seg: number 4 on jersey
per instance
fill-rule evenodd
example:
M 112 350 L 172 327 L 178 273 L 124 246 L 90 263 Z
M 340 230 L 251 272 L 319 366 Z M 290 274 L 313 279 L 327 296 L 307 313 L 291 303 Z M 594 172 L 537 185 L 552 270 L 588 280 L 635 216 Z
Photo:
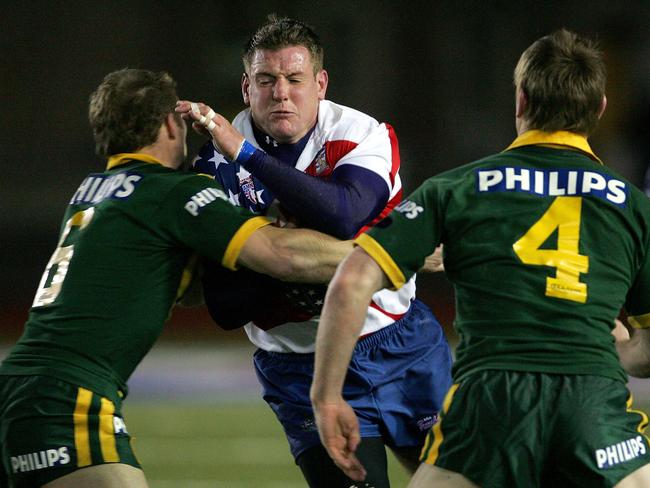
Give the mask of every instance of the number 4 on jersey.
M 579 246 L 582 197 L 557 197 L 545 213 L 513 246 L 514 251 L 522 262 L 531 265 L 556 267 L 556 277 L 547 277 L 545 295 L 581 303 L 585 303 L 587 299 L 587 284 L 580 282 L 580 273 L 587 273 L 589 266 L 589 256 L 579 254 Z M 558 229 L 557 249 L 539 249 L 555 230 Z

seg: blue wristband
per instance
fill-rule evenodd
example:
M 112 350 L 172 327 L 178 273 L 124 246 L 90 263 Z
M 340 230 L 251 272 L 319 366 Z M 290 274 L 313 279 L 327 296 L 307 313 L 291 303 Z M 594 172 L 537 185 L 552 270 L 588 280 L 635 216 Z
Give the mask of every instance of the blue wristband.
M 246 162 L 250 159 L 257 149 L 250 143 L 245 139 L 244 140 L 235 159 L 236 162 L 242 164 Z

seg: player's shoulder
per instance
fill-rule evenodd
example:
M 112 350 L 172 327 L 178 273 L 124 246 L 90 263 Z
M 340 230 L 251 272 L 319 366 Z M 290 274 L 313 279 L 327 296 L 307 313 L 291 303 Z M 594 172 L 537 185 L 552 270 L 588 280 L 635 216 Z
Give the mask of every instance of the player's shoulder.
M 355 141 L 361 140 L 374 131 L 386 131 L 386 126 L 373 117 L 358 110 L 326 100 L 322 100 L 319 106 L 318 123 L 318 127 L 321 132 L 328 135 L 328 139 L 343 139 Z

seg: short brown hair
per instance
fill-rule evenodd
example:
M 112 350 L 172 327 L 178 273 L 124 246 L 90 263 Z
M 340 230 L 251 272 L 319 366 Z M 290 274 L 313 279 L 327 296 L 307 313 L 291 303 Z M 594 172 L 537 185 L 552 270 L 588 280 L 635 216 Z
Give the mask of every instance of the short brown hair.
M 168 113 L 173 110 L 178 99 L 176 92 L 176 83 L 167 72 L 154 72 L 146 70 L 128 68 L 109 73 L 90 97 L 89 112 L 89 120 L 92 128 L 98 155 L 107 156 L 127 152 L 132 152 L 155 142 L 161 124 Z
M 267 22 L 261 26 L 245 44 L 242 59 L 246 73 L 248 73 L 254 56 L 257 50 L 267 49 L 275 51 L 290 46 L 303 46 L 310 52 L 315 74 L 323 69 L 324 51 L 319 37 L 312 28 L 300 21 L 284 17 L 279 19 L 275 14 L 270 14 L 267 18 Z
M 564 130 L 590 135 L 596 127 L 606 84 L 606 71 L 602 55 L 593 42 L 565 29 L 561 29 L 536 41 L 522 53 L 514 72 L 514 85 L 525 93 L 528 103 L 523 115 L 532 128 L 548 132 Z

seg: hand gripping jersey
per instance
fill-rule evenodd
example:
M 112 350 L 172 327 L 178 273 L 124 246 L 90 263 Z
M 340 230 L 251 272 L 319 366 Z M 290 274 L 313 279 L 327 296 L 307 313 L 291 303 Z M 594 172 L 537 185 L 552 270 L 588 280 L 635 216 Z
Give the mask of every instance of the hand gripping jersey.
M 195 253 L 208 256 L 233 270 L 242 246 L 253 231 L 270 222 L 231 204 L 219 186 L 210 178 L 164 167 L 153 158 L 143 154 L 123 154 L 112 157 L 105 172 L 88 175 L 74 194 L 65 213 L 58 244 L 39 285 L 23 335 L 0 367 L 0 374 L 39 374 L 56 377 L 110 398 L 119 393 L 126 395 L 126 381 L 158 336 L 181 289 L 189 284 L 188 264 Z
M 355 110 L 327 101 L 320 101 L 318 121 L 295 165 L 297 169 L 313 176 L 325 178 L 342 165 L 355 165 L 373 172 L 382 178 L 389 189 L 389 202 L 381 213 L 370 225 L 389 213 L 401 198 L 401 181 L 399 175 L 399 156 L 395 137 L 391 127 Z M 277 211 L 277 202 L 274 195 L 257 179 L 236 162 L 228 162 L 210 143 L 204 147 L 194 165 L 200 171 L 213 175 L 221 183 L 232 202 L 259 213 L 275 215 Z M 248 323 L 245 328 L 250 339 L 256 346 L 266 351 L 304 353 L 313 352 L 318 320 L 315 308 L 308 304 L 306 314 L 297 321 L 286 323 L 275 321 L 272 328 L 265 324 Z M 415 294 L 415 281 L 414 277 L 399 291 L 384 290 L 374 295 L 362 332 L 363 335 L 377 331 L 399 319 L 408 309 Z M 250 110 L 245 110 L 234 119 L 233 124 L 249 142 L 259 148 L 252 126 Z M 293 305 L 280 297 L 264 304 L 268 311 L 262 315 L 266 317 L 296 317 L 295 313 L 276 309 Z M 267 298 L 257 291 L 256 305 Z M 309 292 L 296 287 L 295 291 L 309 297 Z M 321 300 L 316 300 L 315 306 L 320 308 Z M 241 307 L 246 310 L 245 300 Z M 275 291 L 269 287 L 268 294 Z M 309 227 L 309 223 L 303 222 L 304 226 Z M 209 293 L 219 293 L 218 289 Z
M 640 191 L 597 160 L 583 137 L 568 132 L 546 133 L 532 130 L 521 135 L 506 151 L 431 178 L 400 204 L 383 225 L 358 238 L 358 242 L 379 264 L 397 287 L 415 272 L 437 244 L 444 243 L 445 272 L 455 286 L 457 309 L 455 326 L 461 338 L 453 371 L 455 383 L 474 371 L 492 369 L 567 374 L 590 374 L 625 380 L 610 331 L 621 308 L 625 307 L 633 323 L 650 326 L 650 200 Z

